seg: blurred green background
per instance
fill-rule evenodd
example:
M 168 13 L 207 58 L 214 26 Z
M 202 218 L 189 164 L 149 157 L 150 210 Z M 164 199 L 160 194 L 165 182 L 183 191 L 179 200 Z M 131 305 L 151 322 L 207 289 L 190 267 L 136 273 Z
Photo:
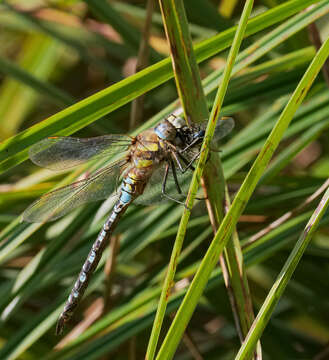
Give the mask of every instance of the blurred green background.
M 60 184 L 66 184 L 91 171 L 84 166 L 73 171 L 57 173 L 38 168 L 26 159 L 29 146 L 47 136 L 62 134 L 87 137 L 113 133 L 135 133 L 154 124 L 180 105 L 168 57 L 170 53 L 163 26 L 158 2 L 154 1 L 151 25 L 147 31 L 148 4 L 144 1 L 2 1 L 0 5 L 0 179 L 0 359 L 140 359 L 144 357 L 163 279 L 183 207 L 173 203 L 144 207 L 133 204 L 118 226 L 115 265 L 108 282 L 104 282 L 104 265 L 114 246 L 108 249 L 64 338 L 57 338 L 53 333 L 57 316 L 90 247 L 111 207 L 110 203 L 92 203 L 55 222 L 44 225 L 21 223 L 21 213 L 37 198 Z M 320 197 L 295 210 L 324 183 L 329 173 L 329 67 L 327 63 L 301 106 L 238 224 L 238 228 L 255 314 L 261 305 Z M 254 59 L 232 77 L 221 114 L 234 117 L 235 129 L 220 145 L 225 178 L 233 198 L 263 143 L 316 52 L 317 42 L 312 36 L 317 35 L 324 41 L 329 35 L 329 1 L 320 1 L 324 8 L 311 18 L 309 7 L 304 6 L 305 19 L 296 19 L 301 28 L 295 33 L 291 24 L 276 36 L 277 45 L 265 49 L 269 39 L 262 46 L 265 54 Z M 329 359 L 329 237 L 329 213 L 324 218 L 285 292 L 261 339 L 264 359 Z M 212 277 L 174 359 L 233 359 L 240 344 L 222 275 L 219 266 Z M 218 81 L 218 71 L 223 68 L 232 37 L 224 38 L 239 20 L 244 2 L 223 0 L 185 0 L 191 38 L 200 50 L 197 56 L 209 108 L 213 102 Z M 207 249 L 212 233 L 205 205 L 202 201 L 195 206 L 189 226 L 163 331 L 164 335 L 194 273 Z M 242 43 L 242 51 L 302 12 L 302 1 L 255 0 L 252 17 L 260 17 L 259 23 Z M 289 219 L 268 229 L 267 225 L 293 210 Z M 276 9 L 291 3 L 291 7 L 282 14 Z M 132 100 L 142 93 L 144 98 L 132 105 Z M 104 308 L 102 300 L 104 291 L 108 302 Z M 137 70 L 145 68 L 139 77 L 134 76 Z M 309 26 L 315 19 L 316 29 Z M 266 234 L 258 233 L 266 228 Z

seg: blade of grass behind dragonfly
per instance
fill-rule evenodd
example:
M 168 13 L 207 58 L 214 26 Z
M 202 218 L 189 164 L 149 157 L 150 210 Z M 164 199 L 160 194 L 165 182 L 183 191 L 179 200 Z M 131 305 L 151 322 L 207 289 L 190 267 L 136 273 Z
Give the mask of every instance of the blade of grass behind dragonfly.
M 133 5 L 128 3 L 118 2 L 113 3 L 113 7 L 117 10 L 129 16 L 133 16 L 136 18 L 143 20 L 146 18 L 146 14 L 145 10 L 135 5 Z M 194 36 L 198 38 L 208 38 L 218 32 L 221 29 L 216 29 L 217 31 L 211 29 L 207 27 L 203 27 L 195 24 L 194 22 L 189 24 L 190 33 Z M 154 12 L 152 19 L 152 23 L 155 25 L 163 26 L 163 23 L 161 15 L 159 12 Z
M 79 55 L 85 62 L 93 64 L 104 71 L 111 79 L 120 80 L 122 77 L 120 72 L 112 66 L 109 65 L 108 62 L 96 56 L 91 52 L 79 41 L 69 36 L 67 33 L 63 35 L 60 28 L 53 27 L 50 22 L 43 21 L 32 15 L 27 12 L 20 11 L 10 4 L 6 2 L 2 5 L 18 17 L 21 21 L 26 23 L 40 34 L 46 35 L 76 51 Z
M 167 39 L 169 44 L 176 85 L 184 113 L 187 124 L 195 123 L 199 123 L 208 117 L 208 112 L 207 105 L 203 91 L 197 63 L 194 57 L 192 43 L 189 32 L 187 22 L 183 1 L 160 0 L 160 7 Z M 175 241 L 169 263 L 157 309 L 151 332 L 145 357 L 149 360 L 153 360 L 155 355 L 165 313 L 171 289 L 174 284 L 174 278 L 183 242 L 183 238 L 179 241 Z
M 267 140 L 240 188 L 233 202 L 213 240 L 196 274 L 169 330 L 161 348 L 159 352 L 158 359 L 168 358 L 168 352 L 172 356 L 178 345 L 186 325 L 190 319 L 204 289 L 211 273 L 216 263 L 216 259 L 222 251 L 228 240 L 238 220 L 244 209 L 265 169 L 280 141 L 292 118 L 297 109 L 303 100 L 329 54 L 329 40 L 328 38 L 314 58 L 297 87 Z M 194 176 L 191 188 L 196 182 L 196 176 Z
M 251 329 L 234 360 L 243 360 L 252 352 L 256 343 L 260 337 L 267 324 L 289 281 L 314 233 L 317 229 L 320 221 L 329 205 L 329 188 L 328 188 L 317 207 L 310 218 L 304 230 L 300 236 L 296 244 L 279 274 L 275 282 L 258 313 Z M 329 44 L 329 40 L 327 40 L 327 44 Z
M 252 0 L 246 2 L 244 7 L 228 58 L 226 66 L 224 71 L 223 78 L 218 90 L 213 108 L 211 112 L 206 132 L 205 139 L 202 146 L 200 156 L 196 170 L 194 171 L 192 180 L 186 202 L 186 207 L 183 213 L 178 230 L 174 247 L 179 247 L 183 240 L 185 236 L 187 226 L 190 215 L 190 210 L 193 206 L 194 201 L 201 178 L 204 166 L 208 157 L 208 148 L 212 137 L 214 133 L 219 114 L 224 98 L 235 60 L 237 56 L 243 37 L 252 8 L 253 4 Z M 164 342 L 161 347 L 158 354 L 157 359 L 165 358 L 168 359 L 172 358 L 180 339 L 179 338 L 168 344 Z M 187 322 L 178 324 L 182 335 L 187 325 Z M 218 256 L 214 261 L 218 262 Z M 168 332 L 166 339 L 168 338 L 169 333 Z M 200 168 L 200 164 L 202 164 L 202 168 Z M 168 272 L 171 271 L 169 267 Z M 175 251 L 173 250 L 173 255 Z
M 49 100 L 60 106 L 66 105 L 67 106 L 71 105 L 75 102 L 74 98 L 63 90 L 60 89 L 50 83 L 41 80 L 36 76 L 27 71 L 23 68 L 8 60 L 0 56 L 0 70 L 3 74 L 8 76 L 29 87 L 34 90 L 40 94 L 49 98 Z
M 176 84 L 183 109 L 188 123 L 199 123 L 204 121 L 209 115 L 206 101 L 201 84 L 200 75 L 193 51 L 192 43 L 188 28 L 183 2 L 160 1 L 160 5 L 167 37 L 170 47 Z M 242 262 L 242 255 L 237 236 L 234 237 L 234 246 L 231 242 L 225 252 L 225 259 L 221 257 L 221 265 L 228 281 L 227 287 L 235 320 L 239 319 L 236 324 L 241 341 L 247 333 L 253 319 L 253 314 L 248 285 Z M 215 231 L 224 215 L 224 203 L 225 193 L 224 177 L 219 157 L 212 156 L 209 162 L 204 175 L 204 184 L 209 201 L 208 211 Z M 153 359 L 155 352 L 168 299 L 168 295 L 173 284 L 178 259 L 182 247 L 183 237 L 175 242 L 159 302 L 158 309 L 154 322 L 146 356 L 149 359 Z
M 95 15 L 104 22 L 109 24 L 120 34 L 127 44 L 128 44 L 135 50 L 137 54 L 142 37 L 142 35 L 139 30 L 129 23 L 125 19 L 110 3 L 106 2 L 101 2 L 97 0 L 84 0 L 88 5 L 88 6 Z M 150 51 L 150 56 L 153 62 L 161 60 L 161 57 L 152 47 Z
M 27 159 L 28 155 L 28 147 L 45 137 L 53 135 L 69 135 L 83 128 L 142 94 L 156 87 L 173 77 L 170 60 L 167 58 L 130 77 L 119 82 L 89 97 L 58 113 L 3 142 L 0 147 L 0 173 L 5 171 Z M 292 0 L 251 19 L 247 27 L 247 31 L 246 36 L 254 33 L 285 19 L 295 13 L 316 1 L 314 0 Z M 194 48 L 198 63 L 208 58 L 226 48 L 230 45 L 236 26 L 225 32 L 200 43 Z
M 31 87 L 27 87 L 10 78 L 6 78 L 2 84 L 0 91 L 1 95 L 0 100 L 0 140 L 3 140 L 16 133 L 26 116 L 36 104 L 39 95 Z M 23 47 L 19 55 L 18 61 L 21 67 L 41 81 L 48 79 L 57 64 L 62 51 L 62 47 L 52 39 L 39 34 L 37 35 L 30 35 L 25 38 Z

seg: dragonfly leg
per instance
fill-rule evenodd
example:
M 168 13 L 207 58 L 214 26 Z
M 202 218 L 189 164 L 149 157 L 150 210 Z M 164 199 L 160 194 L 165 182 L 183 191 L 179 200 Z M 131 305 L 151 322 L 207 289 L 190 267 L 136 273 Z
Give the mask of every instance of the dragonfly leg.
M 185 208 L 187 208 L 184 202 L 178 200 L 172 197 L 166 193 L 166 189 L 167 179 L 168 178 L 170 162 L 167 162 L 166 164 L 165 173 L 162 185 L 162 195 L 169 199 L 178 203 L 182 205 L 184 205 Z
M 182 192 L 178 181 L 175 167 L 173 162 L 172 159 L 170 164 L 172 169 L 174 179 L 176 186 L 177 189 L 179 194 L 183 194 L 186 198 L 187 196 L 188 195 Z M 209 198 L 207 197 L 197 197 L 194 199 L 201 200 L 206 200 Z M 193 166 L 192 165 L 188 168 L 190 168 L 194 171 L 195 170 Z M 188 160 L 184 158 L 184 162 L 187 163 L 188 163 Z
M 181 153 L 177 153 L 178 157 L 184 162 L 184 164 L 188 166 L 188 168 L 189 168 L 193 171 L 195 171 L 195 167 L 191 164 L 189 162 Z
M 197 144 L 200 143 L 200 138 L 197 138 L 195 139 L 188 145 L 183 149 L 178 152 L 183 153 L 189 149 L 193 147 Z
M 175 151 L 170 152 L 172 153 L 172 155 L 174 158 L 181 172 L 183 173 L 187 170 L 183 168 L 183 166 L 180 161 L 178 157 L 178 153 Z
M 201 152 L 199 152 L 193 156 L 193 158 L 189 161 L 183 157 L 181 156 L 183 155 L 178 153 L 172 152 L 173 156 L 176 161 L 181 172 L 184 173 L 189 169 L 195 170 L 192 164 L 193 164 L 195 160 L 199 157 L 200 153 Z M 179 159 L 180 156 L 182 160 L 183 160 L 186 165 L 184 169 Z
M 179 151 L 179 153 L 183 153 L 187 151 L 190 148 L 196 145 L 200 140 L 201 139 L 195 139 L 194 141 L 183 149 Z M 212 146 L 209 146 L 209 150 L 213 152 L 218 152 L 218 153 L 222 152 L 222 150 L 213 148 Z
M 190 161 L 186 159 L 183 155 L 183 152 L 190 147 L 190 145 L 183 150 L 178 150 L 177 147 L 171 144 L 169 144 L 171 149 L 171 153 L 175 160 L 181 172 L 184 173 L 189 169 L 191 169 L 193 172 L 195 169 L 193 165 L 192 165 L 195 160 L 199 157 L 200 153 L 199 151 Z M 186 166 L 184 168 L 180 160 L 180 159 L 183 161 Z M 193 146 L 196 141 L 194 141 L 193 144 Z
M 190 169 L 193 171 L 195 171 L 195 169 L 192 164 L 188 162 L 188 160 L 179 153 L 176 154 L 182 159 L 185 164 L 188 164 L 185 170 Z M 174 166 L 174 164 L 172 164 L 173 175 L 174 177 L 175 183 L 177 180 L 177 184 L 178 183 L 177 179 L 176 170 Z M 207 197 L 197 197 L 194 199 L 201 200 L 206 200 L 209 198 Z M 187 196 L 187 194 L 180 192 L 180 194 L 183 194 L 186 198 Z M 176 180 L 175 178 L 176 175 Z
M 174 180 L 176 187 L 177 190 L 179 194 L 182 194 L 182 191 L 179 184 L 177 177 L 176 169 L 174 165 L 174 163 L 172 159 L 170 159 L 170 166 L 172 170 Z

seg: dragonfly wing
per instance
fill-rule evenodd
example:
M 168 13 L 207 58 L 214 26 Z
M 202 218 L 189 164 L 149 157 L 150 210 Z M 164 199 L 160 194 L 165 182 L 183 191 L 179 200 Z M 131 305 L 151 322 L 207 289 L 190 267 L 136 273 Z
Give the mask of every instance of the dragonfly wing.
M 158 203 L 162 201 L 161 186 L 164 172 L 163 171 L 163 167 L 162 167 L 158 170 L 160 171 L 155 171 L 152 175 L 147 184 L 142 195 L 138 196 L 134 201 L 135 204 L 149 205 L 153 203 Z
M 25 211 L 23 215 L 23 219 L 28 222 L 41 222 L 52 221 L 62 216 L 81 205 L 91 201 L 95 201 L 107 198 L 115 191 L 119 183 L 119 179 L 126 164 L 126 160 L 121 160 L 111 165 L 103 168 L 88 178 L 76 182 L 64 187 L 55 190 L 46 194 L 36 201 L 29 207 Z
M 222 117 L 217 124 L 216 129 L 215 127 L 214 140 L 215 142 L 218 141 L 224 137 L 232 131 L 235 125 L 234 119 L 230 117 Z
M 88 160 L 108 156 L 126 151 L 131 144 L 131 137 L 124 135 L 107 135 L 103 136 L 90 138 L 60 137 L 50 137 L 42 140 L 31 147 L 29 151 L 30 159 L 37 165 L 53 170 L 61 170 L 76 166 Z
M 143 194 L 137 198 L 134 202 L 138 204 L 148 205 L 158 203 L 165 201 L 171 201 L 162 192 L 163 181 L 165 174 L 165 163 L 154 172 L 145 188 Z M 189 186 L 192 175 L 192 171 L 189 170 L 183 174 L 180 171 L 176 166 L 176 172 L 180 188 L 181 188 L 183 194 L 179 194 L 177 187 L 175 183 L 173 174 L 171 168 L 169 171 L 166 184 L 166 194 L 175 199 L 181 201 L 185 201 L 186 195 L 188 191 Z

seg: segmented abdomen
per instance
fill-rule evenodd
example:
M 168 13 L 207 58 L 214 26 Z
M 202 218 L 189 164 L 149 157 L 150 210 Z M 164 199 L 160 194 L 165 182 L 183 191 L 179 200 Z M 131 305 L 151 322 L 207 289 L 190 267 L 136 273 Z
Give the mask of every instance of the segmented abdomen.
M 78 277 L 64 306 L 64 308 L 58 320 L 56 330 L 56 334 L 61 334 L 65 324 L 72 316 L 74 311 L 83 295 L 88 285 L 89 281 L 101 258 L 102 253 L 108 242 L 114 230 L 117 223 L 130 204 L 136 197 L 142 193 L 147 182 L 138 177 L 139 172 L 136 168 L 132 168 L 124 178 L 121 185 L 120 196 L 113 209 L 110 215 L 106 221 L 96 240 L 93 244 L 91 249 L 85 261 Z
M 138 139 L 136 144 L 132 150 L 130 157 L 131 167 L 127 169 L 122 181 L 119 198 L 104 225 L 92 247 L 69 296 L 64 306 L 64 308 L 58 320 L 56 330 L 56 334 L 60 334 L 63 330 L 65 323 L 71 318 L 73 313 L 85 291 L 88 285 L 89 281 L 101 258 L 102 253 L 108 242 L 114 230 L 117 223 L 132 201 L 137 197 L 142 194 L 149 179 L 154 169 L 154 160 L 159 148 L 158 143 L 154 141 L 155 133 L 152 131 L 146 131 L 142 137 Z M 142 143 L 141 138 L 149 142 Z

